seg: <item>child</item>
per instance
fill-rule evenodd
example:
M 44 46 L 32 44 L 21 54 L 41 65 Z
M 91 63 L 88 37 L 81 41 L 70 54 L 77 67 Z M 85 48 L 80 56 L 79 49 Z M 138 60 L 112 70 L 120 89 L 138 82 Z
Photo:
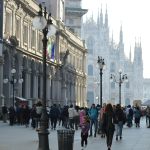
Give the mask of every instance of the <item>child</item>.
M 87 122 L 87 117 L 83 117 L 82 120 L 83 122 L 79 125 L 77 126 L 82 128 L 81 133 L 81 150 L 84 150 L 83 146 L 84 144 L 84 140 L 85 142 L 85 148 L 87 145 L 87 141 L 89 128 L 89 124 Z

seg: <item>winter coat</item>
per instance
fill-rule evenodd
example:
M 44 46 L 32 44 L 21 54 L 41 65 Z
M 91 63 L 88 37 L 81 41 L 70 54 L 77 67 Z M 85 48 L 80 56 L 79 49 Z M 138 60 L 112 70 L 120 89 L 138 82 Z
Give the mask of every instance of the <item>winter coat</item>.
M 84 110 L 81 110 L 80 113 L 80 125 L 82 122 L 82 118 L 83 118 L 85 114 Z
M 69 117 L 70 118 L 74 118 L 74 108 L 70 108 L 68 109 Z
M 3 106 L 2 109 L 3 114 L 7 114 L 7 107 Z
M 66 108 L 65 108 L 62 113 L 63 116 L 65 117 L 69 117 L 68 109 Z
M 59 109 L 55 107 L 52 107 L 50 111 L 51 117 L 54 118 L 58 118 L 60 113 Z
M 30 119 L 30 115 L 31 111 L 29 108 L 25 108 L 24 110 L 24 114 L 23 118 L 26 119 Z
M 20 109 L 19 107 L 20 115 L 22 115 L 24 114 L 24 108 L 22 106 Z
M 9 110 L 9 115 L 11 116 L 15 116 L 16 112 L 15 114 L 15 109 L 12 107 L 10 107 Z
M 123 121 L 124 116 L 123 111 L 121 108 L 116 108 L 115 111 L 116 115 L 118 120 L 116 120 L 116 124 L 118 124 L 119 121 Z
M 140 118 L 141 116 L 141 110 L 137 110 L 137 108 L 134 112 L 135 116 L 135 118 Z

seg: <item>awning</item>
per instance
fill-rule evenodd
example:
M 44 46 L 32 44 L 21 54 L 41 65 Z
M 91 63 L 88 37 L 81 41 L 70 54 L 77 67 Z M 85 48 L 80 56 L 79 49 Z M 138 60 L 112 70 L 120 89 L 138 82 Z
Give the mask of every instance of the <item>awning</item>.
M 18 100 L 23 101 L 28 101 L 26 99 L 19 97 L 14 97 Z
M 150 100 L 148 100 L 141 105 L 144 106 L 150 105 Z

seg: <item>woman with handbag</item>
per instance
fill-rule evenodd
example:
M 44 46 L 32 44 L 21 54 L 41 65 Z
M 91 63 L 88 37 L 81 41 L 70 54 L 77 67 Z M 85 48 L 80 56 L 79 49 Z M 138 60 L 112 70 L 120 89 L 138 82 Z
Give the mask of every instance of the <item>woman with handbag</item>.
M 106 107 L 106 103 L 103 103 L 103 107 L 100 111 L 99 118 L 98 117 L 99 123 L 99 127 L 102 122 L 103 113 L 105 112 Z M 103 138 L 104 137 L 105 139 L 105 133 L 106 132 L 102 131 L 101 138 Z
M 111 104 L 107 104 L 105 112 L 103 114 L 102 122 L 100 126 L 101 131 L 100 132 L 101 134 L 103 130 L 106 134 L 107 139 L 105 140 L 107 140 L 107 144 L 108 150 L 110 150 L 112 143 L 114 133 L 115 129 L 115 127 L 114 123 L 116 123 L 116 117 L 115 112 L 114 112 Z

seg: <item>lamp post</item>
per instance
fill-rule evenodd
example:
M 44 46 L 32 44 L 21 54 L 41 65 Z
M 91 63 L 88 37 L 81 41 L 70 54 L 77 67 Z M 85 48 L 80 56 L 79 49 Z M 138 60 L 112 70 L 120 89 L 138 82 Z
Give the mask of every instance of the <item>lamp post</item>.
M 54 36 L 56 32 L 56 29 L 52 22 L 51 18 L 51 14 L 48 15 L 48 19 L 47 21 L 47 17 L 46 6 L 44 10 L 44 15 L 43 17 L 42 6 L 43 5 L 39 4 L 39 9 L 38 16 L 36 16 L 33 20 L 33 24 L 34 28 L 38 30 L 42 30 L 43 32 L 43 40 L 42 38 L 43 46 L 43 96 L 42 107 L 41 124 L 41 128 L 39 132 L 38 131 L 39 137 L 39 146 L 38 150 L 49 150 L 49 143 L 48 139 L 49 131 L 47 129 L 47 121 L 46 104 L 46 49 L 47 43 L 48 41 L 47 36 L 50 37 Z
M 100 104 L 102 107 L 102 73 L 103 75 L 102 71 L 107 69 L 107 67 L 106 66 L 103 58 L 98 56 L 98 60 L 96 66 L 96 68 L 100 69 Z
M 22 80 L 21 74 L 18 79 L 15 79 L 14 75 L 16 72 L 16 70 L 14 69 L 11 70 L 12 75 L 12 79 L 10 81 L 7 75 L 6 74 L 3 82 L 6 83 L 8 83 L 8 80 L 13 86 L 13 108 L 14 106 L 14 86 L 19 80 L 19 84 L 20 82 L 22 85 L 23 82 L 23 78 Z
M 124 82 L 128 82 L 129 80 L 126 74 L 124 75 L 122 75 L 122 71 L 123 70 L 119 69 L 119 77 L 118 82 L 116 78 L 113 74 L 111 74 L 110 81 L 111 82 L 113 82 L 115 80 L 116 83 L 119 84 L 119 103 L 121 106 L 121 84 Z

